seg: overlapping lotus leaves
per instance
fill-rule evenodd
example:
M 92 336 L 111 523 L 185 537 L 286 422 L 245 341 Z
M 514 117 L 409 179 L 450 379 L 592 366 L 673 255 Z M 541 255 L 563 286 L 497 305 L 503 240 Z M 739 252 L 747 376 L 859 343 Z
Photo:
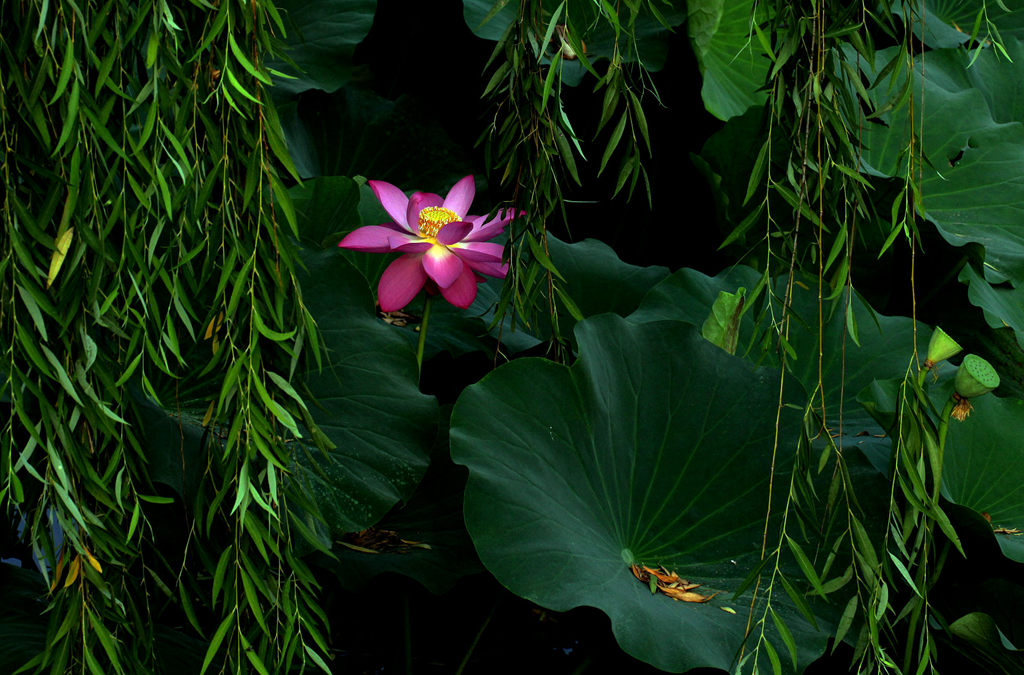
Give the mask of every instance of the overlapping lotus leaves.
M 282 17 L 287 34 L 287 56 L 296 64 L 274 63 L 275 68 L 291 77 L 276 77 L 275 85 L 281 92 L 298 93 L 312 88 L 332 92 L 347 83 L 352 73 L 352 57 L 356 47 L 370 31 L 376 9 L 376 0 L 277 0 L 275 6 Z
M 424 99 L 404 94 L 396 100 L 389 100 L 369 90 L 353 87 L 345 87 L 328 96 L 311 93 L 276 102 L 291 159 L 303 179 L 319 176 L 360 175 L 401 185 L 413 185 L 424 191 L 439 191 L 465 174 L 471 163 L 467 150 L 454 142 L 434 115 L 425 115 Z
M 902 376 L 910 365 L 914 346 L 914 324 L 910 318 L 879 316 L 856 294 L 852 296 L 848 320 L 844 303 L 823 302 L 821 357 L 819 362 L 818 294 L 814 277 L 806 277 L 794 285 L 788 339 L 796 358 L 789 357 L 788 366 L 808 394 L 808 403 L 820 416 L 823 402 L 825 424 L 839 447 L 858 447 L 879 471 L 886 471 L 892 442 L 884 436 L 884 430 L 857 400 L 857 394 L 877 378 Z M 762 276 L 751 268 L 736 265 L 713 278 L 691 269 L 679 270 L 652 289 L 629 319 L 638 323 L 666 319 L 677 320 L 699 327 L 706 320 L 720 291 L 734 292 L 740 287 L 754 289 Z M 778 364 L 776 352 L 762 353 L 761 342 L 755 340 L 755 332 L 764 331 L 772 316 L 781 321 L 783 313 L 780 299 L 774 298 L 772 312 L 763 312 L 756 325 L 755 309 L 746 310 L 741 320 L 737 352 L 758 363 Z M 848 333 L 850 325 L 856 325 L 859 346 Z M 776 290 L 779 295 L 785 291 L 784 277 L 776 281 Z M 918 331 L 922 336 L 928 334 L 927 328 L 918 323 Z M 763 303 L 763 297 L 751 302 Z
M 549 234 L 548 243 L 551 258 L 564 280 L 568 293 L 584 317 L 610 312 L 625 316 L 634 311 L 649 290 L 669 275 L 669 269 L 661 266 L 637 266 L 622 261 L 612 248 L 594 238 L 568 244 Z M 540 325 L 525 326 L 521 321 L 516 321 L 516 329 L 512 330 L 512 321 L 507 318 L 503 328 L 488 328 L 500 295 L 501 282 L 489 279 L 479 285 L 477 298 L 468 310 L 453 308 L 444 303 L 435 303 L 431 311 L 430 328 L 428 332 L 426 354 L 433 354 L 444 349 L 454 355 L 481 350 L 494 352 L 496 342 L 486 340 L 488 331 L 492 338 L 500 338 L 504 353 L 516 353 L 535 346 L 550 335 L 550 325 L 545 315 L 539 317 Z M 561 334 L 570 336 L 576 319 L 564 311 L 559 318 Z M 415 304 L 410 306 L 409 312 L 419 312 Z
M 551 259 L 565 280 L 567 292 L 585 318 L 610 311 L 625 317 L 637 308 L 648 291 L 670 274 L 668 268 L 661 266 L 638 266 L 623 262 L 611 247 L 595 239 L 588 239 L 570 244 L 549 235 L 548 240 Z M 560 318 L 561 334 L 571 335 L 576 320 L 565 311 Z M 538 334 L 543 337 L 551 329 L 546 325 L 539 328 Z
M 692 0 L 687 3 L 689 10 L 688 31 L 703 75 L 702 96 L 705 107 L 710 113 L 723 120 L 742 114 L 750 107 L 760 105 L 767 99 L 763 87 L 770 62 L 752 31 L 751 18 L 755 3 L 750 0 Z
M 945 239 L 956 247 L 973 241 L 985 247 L 984 278 L 990 282 L 1024 280 L 1024 221 L 1020 217 L 1020 206 L 1024 201 L 1024 90 L 1018 85 L 1024 77 L 1024 48 L 1019 40 L 1007 37 L 1005 46 L 1013 61 L 1008 61 L 991 49 L 984 50 L 968 68 L 973 55 L 963 50 L 933 50 L 915 64 L 913 86 L 915 119 L 925 159 L 920 171 L 923 209 Z M 907 163 L 900 156 L 908 146 L 910 124 L 908 103 L 882 116 L 881 120 L 866 125 L 863 140 L 865 166 L 870 170 L 888 176 L 903 174 Z M 884 105 L 892 93 L 884 84 L 872 91 L 879 105 Z M 880 70 L 894 54 L 890 49 L 877 54 L 875 64 Z M 869 80 L 876 74 L 866 70 Z
M 963 267 L 958 277 L 960 281 L 968 285 L 968 298 L 971 303 L 983 310 L 986 323 L 993 328 L 1009 327 L 1013 330 L 1019 346 L 1024 348 L 1024 284 L 1017 288 L 1008 284 L 993 285 L 989 283 L 969 264 Z
M 302 255 L 306 269 L 301 279 L 305 302 L 318 324 L 324 340 L 324 362 L 321 370 L 314 364 L 301 376 L 312 395 L 311 414 L 316 427 L 333 447 L 324 453 L 306 439 L 294 454 L 293 479 L 316 505 L 335 535 L 371 526 L 391 507 L 411 494 L 427 469 L 429 451 L 437 430 L 438 407 L 435 399 L 419 392 L 414 352 L 409 344 L 392 329 L 377 319 L 371 294 L 360 274 L 334 249 Z
M 863 422 L 856 398 L 859 391 L 875 379 L 902 375 L 910 365 L 914 350 L 914 323 L 910 318 L 879 316 L 855 293 L 849 298 L 850 308 L 846 312 L 846 300 L 822 300 L 819 334 L 819 295 L 814 277 L 803 277 L 793 284 L 788 340 L 796 359 L 790 358 L 788 367 L 808 392 L 814 391 L 820 381 L 824 391 L 827 412 L 837 417 L 841 404 L 848 424 L 855 420 Z M 720 292 L 734 292 L 741 287 L 752 289 L 758 286 L 762 275 L 749 267 L 735 266 L 713 278 L 691 269 L 679 270 L 653 288 L 629 319 L 638 323 L 668 319 L 701 326 L 708 317 Z M 785 276 L 775 281 L 776 294 L 771 301 L 772 311 L 761 310 L 760 331 L 773 320 L 780 322 L 786 313 L 782 305 L 785 289 Z M 744 312 L 740 329 L 738 355 L 745 352 L 755 334 L 755 309 Z M 759 346 L 753 345 L 747 356 L 756 361 L 776 363 L 774 354 L 761 355 Z M 930 333 L 922 324 L 917 324 L 922 336 Z M 857 340 L 849 333 L 851 326 L 856 326 Z M 751 302 L 763 302 L 763 297 Z
M 581 321 L 575 329 L 581 356 L 571 368 L 536 358 L 508 363 L 463 392 L 452 415 L 452 458 L 470 469 L 465 502 L 466 523 L 483 564 L 510 590 L 543 606 L 560 611 L 583 605 L 598 607 L 610 617 L 616 638 L 625 651 L 662 669 L 678 672 L 700 666 L 731 668 L 743 646 L 750 590 L 734 601 L 731 596 L 758 561 L 769 498 L 769 481 L 788 475 L 800 413 L 784 407 L 776 427 L 780 372 L 756 367 L 706 342 L 694 327 L 678 322 L 631 323 L 612 314 Z M 706 604 L 689 604 L 653 594 L 629 572 L 631 562 L 664 567 L 701 586 L 700 593 L 723 592 Z M 821 653 L 826 637 L 799 616 L 779 587 L 772 604 L 794 634 L 802 665 Z M 768 633 L 777 651 L 787 653 L 769 618 Z M 786 401 L 803 396 L 795 382 L 787 382 Z M 768 541 L 778 537 L 773 519 Z M 755 621 L 767 611 L 757 603 Z M 779 453 L 773 459 L 777 430 Z
M 432 592 L 439 594 L 448 591 L 461 577 L 482 571 L 464 524 L 462 508 L 465 469 L 453 464 L 448 454 L 447 429 L 443 429 L 439 436 L 439 446 L 432 455 L 430 467 L 416 491 L 407 503 L 389 513 L 367 535 L 377 543 L 366 542 L 369 552 L 352 548 L 363 540 L 350 534 L 343 539 L 347 543 L 333 547 L 334 560 L 320 559 L 320 564 L 335 573 L 344 588 L 360 588 L 378 575 L 389 571 L 416 579 Z

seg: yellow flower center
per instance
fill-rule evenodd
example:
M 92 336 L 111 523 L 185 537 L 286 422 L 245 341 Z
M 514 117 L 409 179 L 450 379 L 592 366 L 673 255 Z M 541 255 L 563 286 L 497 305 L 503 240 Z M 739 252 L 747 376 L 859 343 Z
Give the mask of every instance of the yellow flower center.
M 431 239 L 435 238 L 440 230 L 443 226 L 452 222 L 460 221 L 462 219 L 453 211 L 443 207 L 426 207 L 420 211 L 418 227 L 421 234 L 426 238 Z

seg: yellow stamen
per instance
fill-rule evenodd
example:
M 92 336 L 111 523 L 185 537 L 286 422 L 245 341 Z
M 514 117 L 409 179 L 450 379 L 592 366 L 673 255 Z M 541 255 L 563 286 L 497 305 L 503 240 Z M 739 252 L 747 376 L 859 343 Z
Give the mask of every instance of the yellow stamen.
M 461 220 L 458 214 L 451 210 L 443 207 L 426 207 L 420 211 L 418 227 L 420 232 L 424 237 L 432 239 L 436 237 L 438 233 L 443 226 L 452 222 L 456 222 Z

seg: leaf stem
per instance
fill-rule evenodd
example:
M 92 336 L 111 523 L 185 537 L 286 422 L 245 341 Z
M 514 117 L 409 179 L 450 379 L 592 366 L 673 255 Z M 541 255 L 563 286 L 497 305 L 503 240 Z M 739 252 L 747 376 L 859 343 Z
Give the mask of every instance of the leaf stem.
M 955 403 L 955 399 L 951 396 L 945 405 L 940 415 L 938 434 L 938 453 L 937 462 L 934 469 L 933 500 L 937 506 L 941 491 L 941 486 L 942 470 L 944 458 L 944 448 L 949 422 Z
M 462 660 L 455 675 L 462 675 L 474 652 L 482 636 L 492 619 L 501 600 L 500 595 L 491 608 L 488 614 L 479 628 Z
M 433 297 L 427 293 L 425 301 L 421 323 L 420 322 L 419 335 L 416 356 L 418 371 L 419 376 L 422 372 L 422 363 L 429 318 Z

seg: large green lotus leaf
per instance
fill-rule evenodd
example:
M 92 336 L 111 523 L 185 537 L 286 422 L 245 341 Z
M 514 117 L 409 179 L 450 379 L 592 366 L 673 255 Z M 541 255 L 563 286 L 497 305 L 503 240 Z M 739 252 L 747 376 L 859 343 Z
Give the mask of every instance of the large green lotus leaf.
M 634 311 L 648 291 L 669 274 L 669 269 L 661 266 L 636 266 L 622 261 L 611 247 L 597 240 L 589 239 L 569 244 L 549 234 L 548 242 L 551 259 L 565 280 L 567 291 L 585 318 L 610 311 L 624 316 Z M 513 332 L 511 319 L 507 317 L 502 330 L 488 328 L 500 295 L 502 281 L 490 278 L 478 286 L 478 298 L 467 310 L 461 310 L 441 301 L 435 302 L 432 308 L 425 353 L 433 354 L 444 349 L 455 355 L 480 350 L 493 352 L 496 346 L 495 339 L 500 337 L 503 353 L 515 353 L 536 346 L 542 337 L 550 336 L 550 325 L 542 315 L 543 325 L 528 328 L 517 322 Z M 576 320 L 565 310 L 560 317 L 561 334 L 571 334 Z M 410 311 L 418 314 L 423 304 L 418 301 L 410 306 Z
M 962 645 L 967 647 L 967 652 L 979 666 L 983 664 L 987 672 L 1002 672 L 1007 673 L 1024 672 L 1024 652 L 1014 649 L 991 616 L 982 612 L 972 612 L 949 624 L 949 633 L 963 641 Z
M 1024 455 L 1021 451 L 1021 440 L 1024 436 L 1024 400 L 984 396 L 973 400 L 974 410 L 964 422 L 951 421 L 946 442 L 943 473 L 944 495 L 952 501 L 982 513 L 988 513 L 994 526 L 1003 528 L 1024 530 Z M 997 533 L 996 538 L 1006 556 L 1018 562 L 1024 562 L 1024 537 Z
M 334 547 L 332 559 L 322 558 L 320 563 L 335 574 L 342 586 L 349 590 L 358 590 L 378 575 L 388 572 L 400 574 L 417 580 L 433 593 L 440 594 L 449 591 L 461 577 L 482 571 L 464 523 L 462 507 L 466 473 L 465 468 L 453 464 L 449 455 L 447 423 L 439 434 L 426 475 L 409 501 L 386 515 L 374 528 L 395 533 L 391 538 L 392 545 L 379 546 L 376 553 L 362 551 L 343 545 Z M 393 541 L 396 537 L 416 544 L 403 545 Z
M 819 335 L 817 281 L 812 277 L 805 277 L 795 284 L 790 314 L 789 341 L 796 358 L 790 357 L 788 366 L 807 392 L 815 392 L 820 380 L 821 390 L 807 401 L 820 415 L 822 400 L 825 407 L 825 422 L 836 443 L 843 447 L 857 447 L 881 470 L 885 470 L 891 445 L 882 428 L 857 400 L 857 393 L 876 379 L 902 376 L 910 365 L 914 347 L 914 324 L 910 318 L 879 316 L 856 294 L 852 296 L 850 313 L 857 328 L 859 346 L 848 333 L 849 324 L 843 306 L 827 301 L 823 302 L 822 331 Z M 679 270 L 652 289 L 636 312 L 628 318 L 637 323 L 667 319 L 685 322 L 698 327 L 702 326 L 720 292 L 732 293 L 742 286 L 751 292 L 762 276 L 750 267 L 735 266 L 713 278 L 691 269 Z M 779 319 L 783 315 L 780 297 L 784 292 L 784 277 L 776 281 L 776 296 L 772 300 L 772 312 L 748 310 L 741 320 L 738 352 L 759 363 L 778 364 L 774 353 L 762 354 L 758 337 L 772 315 Z M 918 323 L 919 334 L 930 335 L 926 326 Z
M 376 317 L 373 300 L 361 275 L 347 262 L 336 248 L 318 252 L 308 251 L 302 256 L 306 269 L 300 276 L 304 300 L 322 332 L 324 349 L 322 369 L 313 364 L 301 376 L 312 397 L 311 411 L 314 424 L 333 447 L 326 452 L 305 441 L 294 455 L 293 482 L 315 505 L 334 535 L 360 530 L 376 523 L 394 504 L 409 497 L 424 474 L 437 429 L 438 407 L 435 399 L 419 392 L 414 352 L 406 341 Z
M 668 268 L 661 266 L 637 266 L 622 261 L 611 247 L 598 240 L 588 239 L 574 243 L 563 242 L 555 237 L 549 236 L 550 255 L 560 273 L 566 278 L 568 292 L 584 316 L 590 316 L 605 312 L 627 315 L 635 310 L 646 293 L 656 284 L 670 275 Z
M 135 402 L 138 423 L 145 445 L 149 477 L 154 481 L 163 483 L 171 487 L 189 504 L 193 503 L 206 468 L 208 444 L 204 442 L 207 432 L 201 423 L 205 413 L 201 402 L 183 402 L 180 408 L 168 410 L 137 390 L 132 390 L 131 395 Z
M 1018 284 L 1024 277 L 1024 222 L 1020 217 L 1020 206 L 1024 201 L 1024 122 L 1024 48 L 1019 40 L 1008 38 L 1005 45 L 1014 62 L 1007 61 L 990 49 L 983 50 L 970 67 L 971 54 L 962 50 L 936 50 L 927 52 L 914 69 L 915 116 L 926 161 L 922 167 L 921 188 L 924 212 L 947 241 L 956 247 L 973 241 L 985 247 L 985 278 L 994 282 L 1010 280 Z M 907 147 L 909 122 L 906 104 L 884 116 L 883 123 L 867 124 L 863 140 L 866 169 L 884 175 L 899 175 L 906 167 L 899 154 Z M 876 64 L 880 69 L 893 55 L 892 50 L 878 53 Z M 880 105 L 889 95 L 884 86 L 873 90 Z
M 797 359 L 790 357 L 789 368 L 808 392 L 814 391 L 820 381 L 825 392 L 827 405 L 842 403 L 847 412 L 856 412 L 856 394 L 873 380 L 903 375 L 910 364 L 914 348 L 914 322 L 909 318 L 877 315 L 855 292 L 850 300 L 850 322 L 842 302 L 822 300 L 819 334 L 819 296 L 816 279 L 808 276 L 799 279 L 793 286 L 788 339 Z M 742 286 L 751 291 L 760 282 L 761 274 L 749 267 L 735 266 L 712 278 L 692 269 L 681 269 L 654 287 L 629 319 L 638 323 L 669 319 L 702 326 L 720 292 L 734 292 Z M 783 314 L 782 297 L 785 292 L 785 276 L 776 280 L 771 312 L 761 310 L 760 324 L 766 324 L 773 315 L 779 321 Z M 740 353 L 755 333 L 755 310 L 748 310 L 741 321 Z M 762 356 L 754 346 L 749 353 L 750 358 L 776 363 L 772 355 Z M 848 332 L 850 325 L 856 325 L 859 345 Z M 923 324 L 918 324 L 918 331 L 928 330 Z
M 364 176 L 370 179 L 388 181 L 408 192 L 418 190 L 443 194 L 468 172 L 472 164 L 466 149 L 456 144 L 441 126 L 433 102 L 405 94 L 393 102 L 367 89 L 350 86 L 330 94 L 312 92 L 278 103 L 278 109 L 290 156 L 303 179 L 316 176 Z
M 751 0 L 690 0 L 688 4 L 689 12 L 688 30 L 703 76 L 702 96 L 705 107 L 710 113 L 723 120 L 742 114 L 752 106 L 760 106 L 767 98 L 763 90 L 770 62 L 752 30 L 751 19 L 755 3 Z
M 743 114 L 731 118 L 704 143 L 699 155 L 691 155 L 691 159 L 707 179 L 714 199 L 719 225 L 724 231 L 722 236 L 727 236 L 748 217 L 758 200 L 745 204 L 751 169 L 755 164 L 763 142 L 767 137 L 768 127 L 765 123 L 765 111 L 763 107 L 751 107 Z M 737 239 L 741 246 L 763 235 L 764 227 L 759 227 L 756 219 Z M 784 152 L 784 142 L 772 143 L 773 160 L 777 153 Z
M 971 303 L 983 310 L 986 321 L 991 328 L 1013 328 L 1019 346 L 1024 347 L 1024 283 L 1018 288 L 1004 285 L 996 286 L 991 284 L 968 263 L 961 269 L 958 279 L 968 285 L 968 297 Z
M 674 673 L 700 666 L 731 668 L 743 643 L 751 595 L 731 596 L 758 561 L 769 498 L 779 381 L 779 371 L 758 368 L 711 345 L 692 327 L 678 322 L 631 323 L 612 314 L 581 321 L 576 330 L 581 356 L 571 368 L 540 359 L 524 359 L 502 366 L 460 395 L 451 420 L 452 459 L 470 468 L 465 501 L 466 523 L 482 562 L 509 590 L 557 612 L 584 605 L 598 607 L 610 617 L 617 640 L 627 653 Z M 681 603 L 656 594 L 634 578 L 627 566 L 633 561 L 667 567 L 721 595 L 706 604 Z M 773 606 L 794 634 L 804 666 L 821 652 L 827 637 L 802 619 L 779 588 Z M 785 481 L 800 414 L 787 407 L 781 414 L 775 482 Z M 777 635 L 771 635 L 775 647 L 786 653 Z M 721 610 L 722 606 L 736 607 L 736 615 Z M 765 611 L 759 600 L 756 617 Z
M 997 527 L 1024 529 L 1024 460 L 1020 452 L 1020 438 L 1024 437 L 1024 400 L 984 396 L 973 400 L 973 412 L 964 422 L 950 420 L 947 434 L 942 477 L 944 497 L 957 504 L 990 515 L 992 524 Z M 882 424 L 890 428 L 896 419 L 897 399 L 900 382 L 896 380 L 876 381 L 860 393 L 860 398 Z M 928 394 L 936 410 L 941 410 L 952 392 L 955 369 L 950 367 L 941 371 L 937 380 L 928 382 Z M 1004 554 L 1015 561 L 1024 562 L 1024 542 L 1021 537 L 1010 534 L 995 534 L 996 538 Z
M 1013 3 L 1003 3 L 1009 11 L 1003 9 L 996 0 L 924 0 L 924 3 L 914 3 L 914 11 L 911 17 L 913 31 L 931 48 L 946 48 L 957 47 L 967 41 L 980 13 L 984 12 L 1003 38 L 1010 37 L 1024 38 L 1024 8 L 1010 8 Z M 990 37 L 988 29 L 983 20 L 979 28 L 979 39 Z M 895 11 L 903 12 L 904 5 L 899 4 L 894 6 Z
M 650 11 L 642 11 L 632 26 L 622 25 L 622 34 L 619 39 L 618 58 L 623 62 L 642 62 L 646 69 L 653 72 L 661 69 L 667 59 L 669 31 Z M 568 0 L 559 22 L 565 24 L 567 14 L 571 26 L 583 32 L 580 36 L 586 46 L 586 56 L 592 63 L 599 59 L 611 59 L 615 53 L 615 32 L 606 20 L 599 18 L 595 3 L 585 0 Z M 512 22 L 518 21 L 518 3 L 495 0 L 463 0 L 464 16 L 467 26 L 480 38 L 493 41 L 499 40 Z M 678 26 L 686 19 L 686 13 L 680 0 L 657 3 L 658 9 L 670 26 Z M 586 71 L 580 62 L 562 60 L 561 81 L 573 87 L 580 82 Z M 552 13 L 562 1 L 544 0 L 545 21 L 550 20 Z M 629 10 L 623 9 L 619 18 L 623 20 L 628 16 Z M 491 16 L 492 9 L 499 5 L 498 11 Z M 549 47 L 549 53 L 555 50 Z
M 297 93 L 312 89 L 334 92 L 350 80 L 353 71 L 352 57 L 356 47 L 369 33 L 376 10 L 376 0 L 276 0 L 275 5 L 282 16 L 287 32 L 287 55 L 295 65 L 277 62 L 272 66 L 291 77 L 278 77 L 274 83 L 280 92 Z
M 596 239 L 587 239 L 574 243 L 567 243 L 549 235 L 548 240 L 551 259 L 565 280 L 566 290 L 584 318 L 611 311 L 624 317 L 633 312 L 650 289 L 669 275 L 668 268 L 660 266 L 637 266 L 622 261 L 611 247 Z M 565 310 L 560 317 L 560 330 L 563 335 L 571 335 L 576 320 Z M 535 331 L 540 335 L 547 335 L 551 329 L 546 324 Z
M 751 291 L 758 283 L 763 275 L 750 267 L 739 265 L 726 270 L 714 277 L 710 277 L 696 270 L 683 268 L 664 279 L 647 293 L 636 311 L 629 315 L 630 320 L 637 323 L 665 320 L 681 321 L 700 327 L 707 318 L 720 292 L 735 293 L 741 286 Z M 753 331 L 753 322 L 748 311 L 744 316 L 741 340 L 745 337 L 749 339 Z
M 316 250 L 327 248 L 337 244 L 344 234 L 361 225 L 359 207 L 364 199 L 359 184 L 345 176 L 325 176 L 307 180 L 303 183 L 290 188 L 289 192 L 298 220 L 301 224 L 302 243 Z M 389 218 L 385 215 L 381 222 Z

